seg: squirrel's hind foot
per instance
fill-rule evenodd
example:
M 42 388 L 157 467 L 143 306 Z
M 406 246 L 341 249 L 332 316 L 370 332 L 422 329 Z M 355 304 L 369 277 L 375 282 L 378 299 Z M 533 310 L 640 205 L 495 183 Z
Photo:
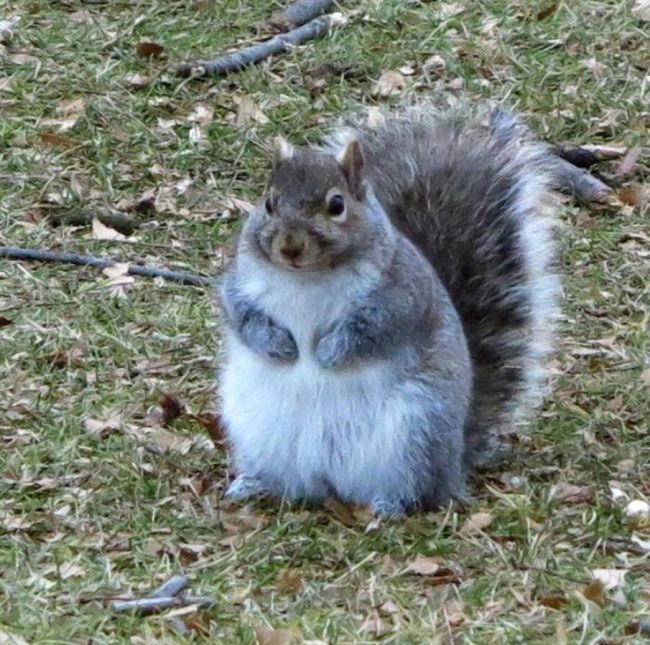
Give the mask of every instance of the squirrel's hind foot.
M 400 500 L 378 498 L 372 501 L 371 507 L 372 513 L 378 518 L 395 520 L 404 519 L 407 514 L 405 504 Z
M 225 498 L 230 501 L 242 501 L 268 492 L 268 490 L 259 479 L 242 474 L 236 477 L 228 487 L 224 495 Z

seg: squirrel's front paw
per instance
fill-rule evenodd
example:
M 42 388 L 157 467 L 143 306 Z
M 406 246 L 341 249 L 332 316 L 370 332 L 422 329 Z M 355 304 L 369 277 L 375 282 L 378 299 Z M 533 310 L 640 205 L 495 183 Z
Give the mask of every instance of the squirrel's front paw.
M 330 369 L 340 367 L 350 355 L 350 345 L 345 334 L 335 331 L 324 336 L 317 344 L 315 353 L 316 359 L 321 367 Z
M 285 328 L 274 325 L 269 328 L 269 341 L 265 353 L 270 360 L 278 362 L 293 362 L 297 360 L 298 356 L 298 349 L 295 341 L 291 333 Z

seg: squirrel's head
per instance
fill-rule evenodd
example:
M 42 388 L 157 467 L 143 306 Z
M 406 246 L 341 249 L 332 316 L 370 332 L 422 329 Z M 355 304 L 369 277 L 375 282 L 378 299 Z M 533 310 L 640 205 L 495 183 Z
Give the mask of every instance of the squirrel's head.
M 338 156 L 309 148 L 295 147 L 279 137 L 274 142 L 273 169 L 264 194 L 253 214 L 253 220 L 249 229 L 253 242 L 267 259 L 276 265 L 295 270 L 321 270 L 339 266 L 364 248 L 369 242 L 367 216 L 364 201 L 366 190 L 363 180 L 363 154 L 360 144 L 354 140 L 350 141 Z

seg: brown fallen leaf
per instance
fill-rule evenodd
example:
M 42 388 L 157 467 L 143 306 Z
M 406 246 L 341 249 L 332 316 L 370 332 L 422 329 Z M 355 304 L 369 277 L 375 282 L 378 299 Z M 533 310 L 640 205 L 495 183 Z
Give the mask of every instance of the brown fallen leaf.
M 567 482 L 561 482 L 552 487 L 550 495 L 551 500 L 563 503 L 590 503 L 593 499 L 593 492 L 591 486 L 581 485 L 574 485 Z
M 74 347 L 64 351 L 56 352 L 48 356 L 46 360 L 54 367 L 59 368 L 69 368 L 75 366 L 82 366 L 82 359 L 85 354 L 84 350 L 80 347 Z
M 372 96 L 379 98 L 386 98 L 400 93 L 406 88 L 406 80 L 402 73 L 396 70 L 388 70 L 381 74 L 372 91 Z
M 569 601 L 565 596 L 561 595 L 552 595 L 550 596 L 541 597 L 538 602 L 542 605 L 549 608 L 553 609 L 558 610 L 569 602 Z
M 63 136 L 52 132 L 45 132 L 38 135 L 42 143 L 49 146 L 65 148 L 69 149 L 79 145 L 78 141 Z
M 594 580 L 585 586 L 582 591 L 582 595 L 587 599 L 601 607 L 603 607 L 607 604 L 607 600 L 604 586 L 600 580 Z
M 408 573 L 412 573 L 418 575 L 434 575 L 441 569 L 441 558 L 438 556 L 420 556 L 408 564 L 406 571 Z
M 191 418 L 200 424 L 206 431 L 216 446 L 221 447 L 225 441 L 225 435 L 222 423 L 218 414 L 210 412 L 206 413 L 193 414 Z
M 303 640 L 301 635 L 296 629 L 274 629 L 265 625 L 254 626 L 255 640 L 255 645 L 300 645 Z
M 94 239 L 112 241 L 123 241 L 127 239 L 125 235 L 104 224 L 97 218 L 93 218 L 92 223 L 92 234 Z
M 464 523 L 460 529 L 459 533 L 462 535 L 470 535 L 478 533 L 488 527 L 492 522 L 494 518 L 490 512 L 484 511 L 478 511 L 480 512 L 473 513 Z
M 184 411 L 184 406 L 176 396 L 168 392 L 162 392 L 158 402 L 161 408 L 160 421 L 163 426 L 169 426 L 171 423 L 182 415 Z
M 642 150 L 641 146 L 635 146 L 630 148 L 618 165 L 616 172 L 617 177 L 625 177 L 631 174 L 641 154 Z
M 635 207 L 642 206 L 650 203 L 650 188 L 639 184 L 633 184 L 620 189 L 616 194 L 616 197 L 624 204 Z
M 265 124 L 269 122 L 269 118 L 264 113 L 251 96 L 245 95 L 234 99 L 238 106 L 235 124 L 239 127 L 247 127 L 254 123 Z
M 0 328 L 14 324 L 13 320 L 6 317 L 0 315 Z
M 376 610 L 374 610 L 365 617 L 358 631 L 363 634 L 368 634 L 377 637 L 381 637 L 389 631 L 389 627 Z
M 558 8 L 559 4 L 558 2 L 554 2 L 539 10 L 535 17 L 537 21 L 543 20 L 549 17 L 555 13 Z
M 164 50 L 163 46 L 157 43 L 150 41 L 142 41 L 136 45 L 136 51 L 139 56 L 144 57 L 153 58 L 157 58 L 161 56 Z
M 298 571 L 288 569 L 282 572 L 278 578 L 277 583 L 277 589 L 282 592 L 289 593 L 295 593 L 301 591 L 304 587 L 304 580 Z
M 94 438 L 102 438 L 112 433 L 121 429 L 123 421 L 119 415 L 115 414 L 103 419 L 86 418 L 83 422 L 84 428 L 87 434 Z
M 327 511 L 329 511 L 333 518 L 345 526 L 349 527 L 356 526 L 358 522 L 356 517 L 351 507 L 334 498 L 330 498 L 325 502 L 324 506 Z

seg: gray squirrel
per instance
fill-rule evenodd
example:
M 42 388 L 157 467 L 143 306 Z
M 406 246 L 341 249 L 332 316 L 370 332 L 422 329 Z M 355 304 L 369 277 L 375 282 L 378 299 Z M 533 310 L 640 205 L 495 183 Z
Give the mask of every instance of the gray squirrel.
M 334 496 L 344 502 L 368 505 L 378 517 L 400 517 L 411 511 L 434 508 L 467 495 L 466 474 L 495 448 L 495 434 L 515 426 L 539 396 L 554 317 L 558 280 L 553 268 L 552 220 L 544 215 L 546 149 L 526 136 L 527 130 L 512 113 L 498 107 L 485 120 L 480 113 L 441 113 L 421 108 L 392 115 L 372 125 L 362 123 L 338 129 L 323 147 L 295 147 L 283 139 L 276 140 L 272 171 L 264 195 L 246 221 L 221 290 L 226 326 L 220 388 L 221 411 L 237 474 L 225 494 L 236 501 L 260 494 L 318 503 Z

